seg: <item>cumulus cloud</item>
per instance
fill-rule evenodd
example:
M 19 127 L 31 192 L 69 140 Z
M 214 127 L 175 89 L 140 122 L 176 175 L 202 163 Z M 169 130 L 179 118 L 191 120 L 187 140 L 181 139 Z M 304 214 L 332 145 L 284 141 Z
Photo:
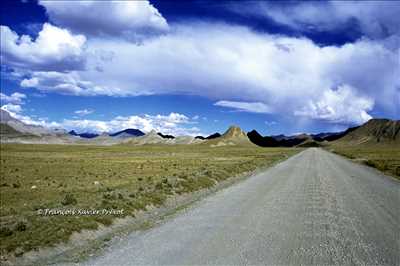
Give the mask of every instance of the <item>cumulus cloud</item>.
M 24 110 L 23 105 L 26 103 L 21 100 L 28 97 L 24 94 L 16 92 L 8 96 L 7 94 L 0 93 L 1 100 L 3 105 L 1 105 L 0 109 L 7 111 L 12 117 L 26 124 L 31 125 L 41 126 L 49 128 L 59 128 L 60 124 L 56 122 L 50 122 L 43 118 L 34 118 L 28 115 L 24 115 Z
M 0 94 L 1 109 L 5 110 L 14 116 L 20 116 L 20 114 L 23 110 L 21 105 L 23 105 L 24 104 L 23 99 L 25 99 L 27 95 L 20 93 L 16 92 L 9 95 L 8 95 L 1 93 Z
M 19 68 L 31 70 L 42 70 L 65 71 L 75 69 L 83 69 L 85 61 L 84 50 L 84 45 L 87 39 L 82 35 L 73 35 L 68 30 L 62 29 L 47 23 L 46 22 L 34 41 L 29 35 L 19 35 L 6 26 L 0 26 L 1 32 L 1 57 L 2 63 L 14 68 Z
M 91 114 L 95 111 L 91 109 L 84 109 L 82 110 L 78 110 L 74 112 L 75 114 L 83 116 Z
M 76 32 L 82 33 L 89 36 L 103 36 L 123 37 L 132 40 L 140 39 L 145 35 L 161 33 L 167 31 L 169 27 L 167 22 L 157 9 L 147 1 L 39 1 L 40 5 L 44 6 L 51 21 L 57 24 L 70 29 Z
M 275 121 L 265 121 L 265 124 L 268 126 L 273 126 L 277 124 L 277 122 Z
M 20 104 L 22 104 L 24 99 L 26 98 L 26 95 L 21 93 L 16 92 L 9 95 L 5 95 L 7 94 L 0 93 L 0 101 L 3 103 Z
M 400 82 L 398 76 L 399 62 L 398 58 L 399 48 L 394 37 L 381 41 L 361 39 L 354 43 L 337 46 L 328 46 L 320 47 L 307 38 L 294 38 L 255 32 L 246 27 L 212 23 L 195 23 L 183 25 L 177 24 L 164 35 L 149 39 L 140 44 L 132 43 L 129 39 L 101 38 L 101 36 L 112 35 L 113 31 L 97 34 L 95 38 L 86 38 L 46 23 L 34 42 L 28 35 L 19 36 L 7 27 L 2 26 L 2 45 L 1 58 L 8 66 L 25 69 L 24 77 L 20 83 L 21 87 L 35 88 L 41 91 L 83 96 L 107 95 L 112 96 L 131 96 L 157 94 L 188 94 L 204 96 L 217 101 L 218 105 L 245 111 L 269 113 L 288 113 L 299 115 L 303 112 L 303 116 L 330 121 L 339 121 L 326 116 L 321 110 L 309 115 L 312 106 L 318 106 L 322 102 L 327 105 L 335 103 L 325 99 L 326 95 L 343 86 L 349 86 L 353 93 L 344 94 L 348 105 L 355 109 L 354 117 L 343 117 L 348 122 L 359 121 L 360 113 L 367 112 L 377 106 L 384 110 L 394 111 L 399 95 Z M 356 103 L 359 97 L 372 100 L 372 108 Z M 56 5 L 47 9 L 51 17 L 50 10 L 60 2 L 43 2 L 42 5 Z M 97 1 L 88 2 L 88 6 L 109 3 Z M 68 5 L 76 2 L 63 2 L 59 5 Z M 73 29 L 60 21 L 60 25 Z
M 149 132 L 152 130 L 166 134 L 170 134 L 175 136 L 186 135 L 195 136 L 203 134 L 199 128 L 192 126 L 196 122 L 183 114 L 173 112 L 167 115 L 163 115 L 159 114 L 155 115 L 143 114 L 145 115 L 117 116 L 110 120 L 71 119 L 65 119 L 61 121 L 50 121 L 45 118 L 35 118 L 28 115 L 24 115 L 22 105 L 9 103 L 1 106 L 2 109 L 10 113 L 10 115 L 26 124 L 40 126 L 48 128 L 61 128 L 69 130 L 74 130 L 80 132 L 94 132 L 98 133 L 105 132 L 116 132 L 124 129 L 131 128 L 142 130 L 144 132 Z M 93 110 L 84 109 L 74 112 L 80 115 L 85 114 Z
M 66 73 L 51 71 L 46 72 L 42 71 L 30 73 L 30 78 L 26 78 L 21 81 L 20 84 L 21 87 L 30 88 L 35 88 L 43 92 L 54 92 L 62 94 L 74 95 L 79 96 L 91 96 L 100 95 L 117 96 L 115 95 L 122 96 L 129 95 L 129 92 L 125 92 L 121 90 L 117 87 L 109 88 L 107 86 L 103 86 L 97 85 L 95 81 L 92 81 L 82 78 L 80 72 L 74 71 Z
M 215 103 L 214 104 L 215 106 L 219 106 L 232 108 L 238 111 L 250 112 L 255 113 L 270 113 L 273 111 L 270 107 L 263 103 L 259 102 L 246 102 L 230 101 L 226 101 L 222 100 Z
M 367 97 L 361 97 L 356 94 L 354 89 L 346 85 L 345 86 L 341 86 L 336 90 L 328 90 L 324 92 L 321 98 L 315 102 L 310 101 L 302 110 L 295 111 L 294 114 L 298 116 L 305 116 L 314 119 L 324 120 L 336 123 L 347 123 L 360 124 L 365 122 L 372 118 L 367 112 L 373 109 L 374 101 Z
M 400 5 L 395 1 L 322 1 L 318 2 L 314 1 L 306 1 L 304 2 L 296 2 L 289 4 L 283 4 L 279 2 L 248 2 L 245 6 L 236 4 L 228 5 L 229 9 L 241 15 L 254 15 L 268 18 L 273 20 L 278 23 L 288 26 L 294 29 L 307 32 L 318 31 L 332 31 L 345 30 L 350 27 L 355 28 L 357 24 L 363 35 L 373 38 L 385 38 L 391 35 L 398 35 L 400 32 L 398 25 L 400 25 L 400 18 L 398 15 L 400 12 Z
M 181 26 L 177 25 L 169 34 L 149 40 L 140 45 L 120 40 L 89 40 L 88 44 L 93 50 L 106 51 L 113 55 L 111 60 L 101 64 L 102 73 L 90 67 L 84 71 L 73 71 L 68 73 L 52 72 L 33 72 L 30 77 L 22 81 L 21 86 L 28 87 L 35 87 L 40 90 L 78 95 L 130 96 L 156 94 L 190 94 L 204 96 L 218 101 L 223 99 L 225 106 L 233 102 L 242 102 L 240 109 L 260 110 L 264 112 L 285 113 L 289 110 L 301 110 L 312 103 L 316 104 L 324 100 L 325 94 L 341 86 L 349 86 L 354 93 L 347 96 L 356 98 L 347 100 L 347 104 L 356 108 L 355 117 L 363 111 L 368 112 L 369 108 L 356 104 L 358 97 L 373 99 L 372 105 L 388 111 L 394 111 L 398 97 L 400 84 L 397 73 L 399 66 L 398 56 L 399 48 L 388 48 L 383 42 L 364 39 L 341 46 L 327 46 L 321 47 L 306 38 L 294 38 L 275 35 L 257 33 L 245 27 L 216 24 L 203 23 Z M 243 103 L 258 103 L 257 107 L 244 107 Z M 88 65 L 93 64 L 93 59 L 89 58 Z M 337 121 L 324 116 L 327 121 Z M 358 119 L 349 118 L 348 123 Z
M 47 119 L 43 118 L 35 118 L 31 116 L 23 114 L 23 110 L 21 106 L 17 107 L 17 109 L 12 109 L 8 108 L 8 105 L 6 105 L 1 107 L 1 109 L 5 110 L 14 118 L 28 125 L 32 125 L 39 126 L 47 128 L 53 128 L 51 129 L 57 128 L 61 128 L 62 126 L 61 124 L 54 121 L 48 121 Z
M 22 112 L 22 108 L 21 105 L 9 103 L 4 105 L 3 106 L 2 104 L 1 109 L 8 111 L 10 113 L 18 113 Z
M 83 132 L 114 132 L 128 128 L 134 128 L 139 129 L 145 132 L 148 132 L 152 130 L 166 134 L 181 135 L 196 135 L 200 134 L 200 130 L 196 127 L 190 127 L 191 121 L 187 116 L 177 113 L 171 113 L 168 115 L 150 115 L 146 114 L 141 116 L 137 115 L 127 116 L 118 116 L 110 120 L 105 121 L 99 120 L 65 120 L 60 123 L 62 126 L 68 129 L 72 129 Z

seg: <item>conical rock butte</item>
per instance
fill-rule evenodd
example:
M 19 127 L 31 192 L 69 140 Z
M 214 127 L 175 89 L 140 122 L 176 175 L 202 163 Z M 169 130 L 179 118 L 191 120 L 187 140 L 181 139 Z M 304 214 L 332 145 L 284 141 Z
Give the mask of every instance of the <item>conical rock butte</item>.
M 239 127 L 237 126 L 230 126 L 229 128 L 222 136 L 226 138 L 227 137 L 231 138 L 242 137 L 247 137 L 246 133 Z

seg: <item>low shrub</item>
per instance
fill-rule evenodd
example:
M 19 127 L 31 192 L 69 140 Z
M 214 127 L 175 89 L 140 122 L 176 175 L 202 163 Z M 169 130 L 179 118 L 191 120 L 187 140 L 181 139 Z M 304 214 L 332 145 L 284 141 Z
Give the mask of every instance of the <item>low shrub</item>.
M 11 236 L 13 233 L 13 231 L 9 228 L 5 226 L 1 226 L 3 227 L 0 227 L 0 236 L 3 237 Z
M 103 198 L 107 200 L 115 200 L 117 198 L 115 194 L 111 192 L 109 193 L 105 193 L 103 194 Z
M 27 223 L 24 221 L 21 221 L 17 222 L 14 228 L 17 231 L 25 231 L 27 228 Z
M 66 194 L 61 202 L 61 204 L 65 206 L 68 205 L 73 205 L 77 204 L 77 200 L 73 195 L 69 193 L 70 194 Z

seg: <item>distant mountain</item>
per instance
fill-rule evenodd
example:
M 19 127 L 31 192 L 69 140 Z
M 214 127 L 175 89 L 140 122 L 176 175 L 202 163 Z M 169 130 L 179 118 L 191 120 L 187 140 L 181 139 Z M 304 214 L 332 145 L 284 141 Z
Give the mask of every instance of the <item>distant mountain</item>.
M 99 136 L 99 134 L 95 133 L 83 133 L 79 134 L 80 137 L 85 138 L 95 138 Z
M 358 127 L 352 127 L 347 129 L 347 130 L 339 132 L 337 132 L 313 134 L 311 136 L 314 140 L 319 141 L 333 141 L 339 139 L 343 137 L 349 133 L 355 130 L 360 127 L 356 126 Z
M 276 140 L 274 137 L 270 137 L 266 136 L 264 137 L 259 134 L 256 130 L 249 131 L 247 135 L 251 142 L 259 146 L 264 147 L 276 147 L 280 146 L 280 140 Z
M 166 140 L 159 135 L 158 134 L 155 130 L 153 130 L 142 136 L 127 139 L 124 143 L 135 145 L 155 144 L 161 144 L 165 143 Z
M 28 133 L 24 133 L 17 130 L 13 127 L 8 124 L 9 123 L 23 123 L 16 119 L 11 116 L 7 111 L 0 109 L 0 135 L 2 139 L 9 138 L 13 138 L 27 136 L 36 136 Z
M 107 137 L 105 136 L 109 136 L 115 138 L 122 138 L 137 137 L 145 135 L 143 132 L 137 129 L 124 129 L 124 130 L 116 132 L 111 134 L 105 133 L 100 134 L 96 133 L 85 132 L 83 133 L 76 133 L 76 131 L 72 130 L 68 132 L 68 134 L 74 136 L 78 136 L 82 138 L 93 139 L 91 138 L 96 138 L 100 136 Z
M 217 133 L 212 134 L 206 137 L 201 136 L 197 136 L 194 138 L 198 139 L 203 140 L 208 140 L 216 138 L 221 137 L 221 134 L 217 132 Z
M 124 138 L 129 137 L 136 137 L 143 136 L 146 134 L 141 131 L 137 129 L 133 129 L 129 128 L 130 129 L 124 129 L 126 130 L 119 131 L 115 133 L 109 134 L 109 136 L 114 137 Z
M 10 113 L 2 109 L 0 109 L 0 122 L 3 123 L 8 123 L 10 121 L 15 121 L 18 119 L 13 118 L 10 114 Z
M 34 143 L 71 143 L 101 145 L 110 145 L 124 143 L 136 145 L 153 144 L 166 144 L 170 145 L 179 144 L 190 144 L 203 143 L 212 147 L 232 145 L 257 145 L 263 147 L 317 147 L 332 142 L 333 145 L 386 144 L 391 145 L 400 145 L 400 120 L 378 119 L 372 119 L 362 125 L 357 127 L 353 127 L 341 132 L 330 132 L 315 134 L 302 134 L 291 136 L 280 135 L 272 136 L 262 136 L 255 130 L 245 133 L 237 126 L 232 126 L 223 134 L 215 133 L 207 137 L 199 136 L 195 137 L 189 136 L 178 136 L 166 135 L 152 131 L 145 134 L 141 131 L 137 129 L 126 129 L 112 134 L 104 133 L 100 134 L 87 132 L 78 134 L 76 131 L 72 130 L 67 134 L 65 130 L 61 129 L 51 129 L 36 125 L 27 124 L 15 118 L 7 111 L 0 109 L 0 132 L 1 142 Z
M 273 136 L 262 136 L 255 130 L 251 130 L 247 135 L 251 142 L 259 146 L 264 147 L 292 147 L 298 145 L 303 142 L 309 139 L 311 139 L 311 137 L 305 134 L 302 134 L 288 137 L 283 135 Z
M 95 133 L 81 133 L 79 134 L 77 133 L 73 130 L 72 130 L 68 132 L 68 134 L 74 136 L 78 136 L 82 138 L 86 138 L 90 139 L 91 138 L 95 138 L 99 136 L 99 134 Z
M 18 143 L 33 143 L 50 144 L 48 143 L 56 144 L 67 143 L 71 142 L 72 138 L 67 134 L 65 130 L 61 129 L 51 129 L 36 125 L 27 124 L 11 116 L 10 113 L 4 110 L 0 109 L 0 138 L 3 143 L 7 142 Z
M 178 136 L 173 139 L 167 139 L 166 144 L 193 144 L 202 143 L 203 141 L 204 140 L 197 139 L 191 136 Z
M 171 135 L 165 135 L 159 132 L 160 133 L 157 133 L 159 136 L 165 139 L 174 139 L 175 137 Z
M 27 133 L 23 133 L 16 130 L 12 127 L 5 123 L 0 123 L 0 136 L 1 140 L 10 139 L 23 138 L 30 137 L 37 138 L 38 136 Z
M 205 138 L 209 140 L 212 139 L 213 139 L 223 136 L 221 134 L 217 132 L 217 133 L 212 134 L 207 137 Z
M 161 136 L 167 136 L 169 135 L 164 135 L 160 133 L 157 133 L 154 129 L 143 136 L 132 138 L 126 140 L 125 139 L 123 143 L 134 145 L 158 144 L 169 145 L 182 144 L 180 145 L 187 144 L 193 144 L 200 143 L 203 141 L 201 140 L 193 138 L 195 137 L 187 136 L 179 136 L 171 138 L 172 137 L 167 137 L 165 138 Z
M 2 109 L 0 109 L 0 122 L 1 124 L 5 124 L 12 128 L 17 132 L 24 134 L 36 136 L 57 135 L 64 135 L 66 131 L 59 129 L 51 129 L 36 125 L 27 124 L 11 116 L 10 113 Z
M 79 134 L 78 134 L 73 130 L 72 130 L 67 133 L 70 135 L 75 136 L 79 136 Z
M 290 138 L 291 137 L 289 137 L 285 135 L 282 134 L 278 135 L 269 136 L 271 137 L 278 141 L 283 140 Z
M 400 144 L 400 120 L 378 119 L 372 119 L 364 124 L 354 129 L 353 129 L 341 138 L 335 141 L 338 143 L 346 143 L 354 145 L 363 144 L 392 143 L 396 144 Z
M 320 147 L 326 145 L 321 142 L 315 140 L 311 138 L 310 138 L 306 140 L 295 146 L 298 147 L 306 148 L 311 147 Z

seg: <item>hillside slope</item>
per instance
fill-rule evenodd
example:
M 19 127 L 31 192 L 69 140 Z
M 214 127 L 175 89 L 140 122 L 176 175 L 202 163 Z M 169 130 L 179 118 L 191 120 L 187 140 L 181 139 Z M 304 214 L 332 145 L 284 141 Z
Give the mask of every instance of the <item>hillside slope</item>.
M 0 123 L 3 124 L 7 125 L 12 128 L 17 132 L 24 134 L 39 136 L 51 134 L 52 132 L 49 130 L 43 127 L 34 125 L 30 125 L 26 124 L 19 120 L 13 117 L 6 111 L 2 109 L 0 109 Z
M 381 143 L 386 144 L 391 144 L 400 145 L 400 138 L 399 134 L 400 130 L 400 120 L 378 119 L 372 119 L 367 122 L 361 126 L 345 135 L 345 136 L 335 141 L 334 143 L 339 144 L 349 144 L 353 145 L 370 144 L 377 144 Z
M 61 129 L 51 129 L 36 125 L 27 124 L 11 116 L 6 110 L 0 109 L 0 123 L 1 131 L 0 129 L 1 141 L 3 143 L 11 142 L 14 143 L 33 143 L 50 144 L 68 143 L 73 142 L 73 137 L 67 134 L 65 130 Z

